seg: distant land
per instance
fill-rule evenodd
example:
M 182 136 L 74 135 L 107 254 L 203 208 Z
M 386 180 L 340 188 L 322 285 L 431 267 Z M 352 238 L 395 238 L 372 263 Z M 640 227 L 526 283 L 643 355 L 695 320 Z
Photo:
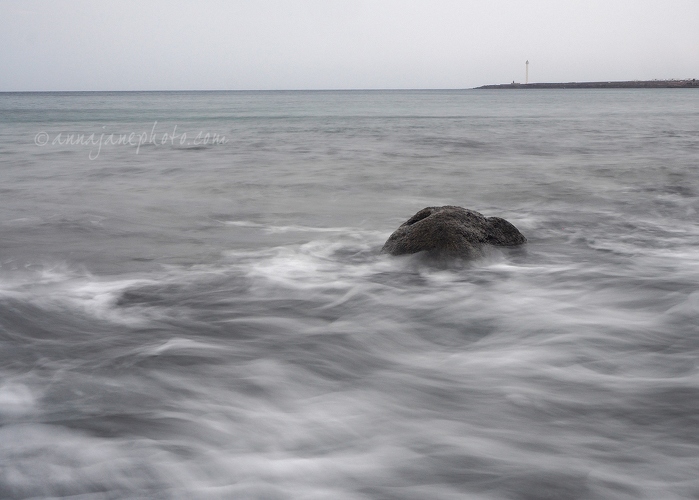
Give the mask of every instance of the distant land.
M 475 88 L 478 89 L 580 89 L 603 88 L 611 89 L 622 88 L 699 88 L 699 80 L 693 79 L 687 79 L 683 80 L 660 80 L 638 81 L 612 81 L 590 82 L 547 83 L 533 83 L 523 84 L 514 82 L 509 84 L 486 85 Z

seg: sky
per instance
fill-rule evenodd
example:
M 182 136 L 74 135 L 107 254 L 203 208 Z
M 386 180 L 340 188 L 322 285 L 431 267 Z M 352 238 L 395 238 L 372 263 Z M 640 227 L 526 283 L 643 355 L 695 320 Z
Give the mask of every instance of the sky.
M 0 91 L 171 90 L 376 89 L 470 88 L 487 84 L 525 81 L 525 60 L 529 60 L 529 82 L 541 82 L 699 78 L 699 0 L 460 0 L 204 0 L 192 1 L 162 0 L 112 1 L 62 0 L 0 0 Z

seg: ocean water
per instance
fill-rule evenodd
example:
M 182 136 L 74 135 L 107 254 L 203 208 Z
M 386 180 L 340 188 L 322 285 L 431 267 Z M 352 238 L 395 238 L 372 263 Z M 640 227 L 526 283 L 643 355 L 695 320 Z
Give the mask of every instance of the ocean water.
M 699 499 L 699 91 L 635 90 L 102 93 L 0 94 L 0 498 L 161 499 Z M 390 232 L 421 208 L 449 203 L 511 220 L 530 241 L 521 248 L 492 248 L 484 258 L 452 266 L 435 266 L 417 256 L 391 257 L 378 253 Z

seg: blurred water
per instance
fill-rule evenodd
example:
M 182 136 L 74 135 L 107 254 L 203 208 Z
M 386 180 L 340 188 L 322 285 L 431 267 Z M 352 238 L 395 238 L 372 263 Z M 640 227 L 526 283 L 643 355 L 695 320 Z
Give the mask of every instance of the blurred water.
M 548 90 L 544 91 L 440 91 L 0 94 L 0 498 L 481 499 L 699 498 L 699 230 L 695 222 L 699 201 L 699 94 L 691 90 Z M 485 258 L 459 266 L 436 268 L 416 256 L 393 258 L 377 253 L 397 225 L 426 205 L 455 204 L 511 220 L 530 241 L 523 249 L 492 249 Z M 146 144 L 91 145 L 65 143 L 66 134 L 91 135 L 147 134 Z M 224 143 L 203 142 L 207 133 L 226 138 Z

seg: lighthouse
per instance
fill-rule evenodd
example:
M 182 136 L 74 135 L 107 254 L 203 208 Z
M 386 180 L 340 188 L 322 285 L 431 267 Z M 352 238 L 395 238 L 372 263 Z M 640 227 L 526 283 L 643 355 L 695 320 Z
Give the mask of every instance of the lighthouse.
M 525 64 L 525 84 L 528 84 L 528 71 L 529 61 L 527 60 Z

